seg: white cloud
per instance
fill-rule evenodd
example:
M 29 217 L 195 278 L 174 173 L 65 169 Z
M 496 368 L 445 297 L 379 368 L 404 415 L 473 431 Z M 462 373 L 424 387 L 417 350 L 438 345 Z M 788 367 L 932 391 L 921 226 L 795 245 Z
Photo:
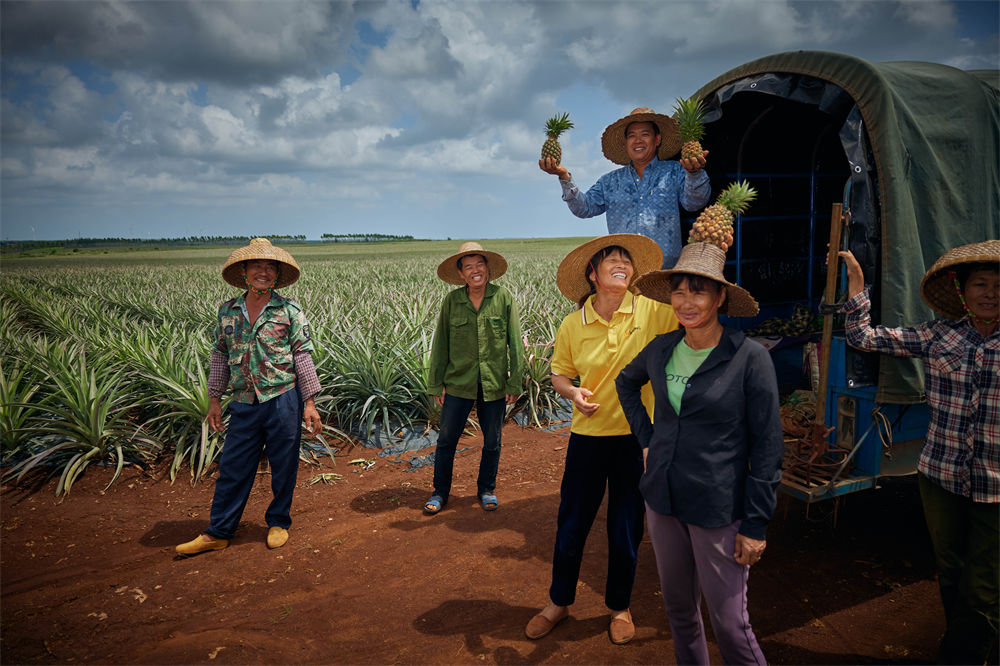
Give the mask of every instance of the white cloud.
M 662 109 L 734 65 L 778 51 L 804 48 L 838 50 L 874 60 L 924 59 L 971 67 L 997 67 L 997 36 L 985 40 L 959 37 L 954 4 L 940 0 L 866 2 L 859 0 L 762 0 L 535 2 L 349 2 L 41 2 L 5 4 L 1 52 L 5 92 L 1 109 L 4 184 L 16 181 L 43 201 L 47 192 L 89 193 L 94 197 L 138 192 L 213 206 L 220 200 L 336 206 L 338 201 L 377 207 L 400 201 L 418 205 L 445 207 L 448 201 L 470 202 L 466 179 L 479 178 L 491 185 L 473 198 L 485 206 L 516 205 L 528 189 L 542 190 L 561 207 L 554 179 L 537 171 L 542 121 L 561 106 L 569 90 L 578 127 L 563 140 L 565 160 L 583 188 L 611 166 L 600 153 L 599 132 L 617 114 L 643 103 Z M 377 37 L 360 39 L 360 20 L 368 21 Z
M 29 174 L 28 166 L 20 159 L 8 157 L 3 157 L 0 161 L 0 172 L 2 172 L 2 177 L 6 180 L 12 180 L 24 177 Z
M 905 21 L 917 25 L 937 29 L 954 26 L 957 22 L 953 6 L 950 2 L 944 2 L 937 0 L 926 0 L 921 2 L 901 3 L 897 6 L 896 13 Z

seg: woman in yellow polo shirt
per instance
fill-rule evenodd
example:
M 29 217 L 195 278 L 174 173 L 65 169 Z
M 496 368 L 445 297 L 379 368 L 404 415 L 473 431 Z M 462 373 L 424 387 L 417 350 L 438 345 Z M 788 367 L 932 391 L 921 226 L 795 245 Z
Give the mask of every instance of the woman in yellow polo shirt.
M 643 526 L 644 503 L 637 487 L 643 472 L 642 452 L 619 403 L 615 386 L 616 376 L 654 336 L 677 329 L 678 323 L 671 307 L 632 292 L 633 279 L 662 265 L 662 253 L 656 242 L 637 234 L 610 234 L 585 243 L 568 254 L 558 267 L 557 282 L 561 292 L 580 307 L 561 322 L 551 365 L 553 387 L 573 404 L 573 417 L 562 484 L 549 604 L 530 620 L 524 632 L 530 640 L 544 637 L 569 614 L 569 607 L 574 601 L 584 545 L 607 488 L 609 497 L 607 516 L 609 555 L 605 602 L 612 615 L 608 633 L 613 643 L 625 644 L 635 636 L 629 608 Z M 648 385 L 644 397 L 651 414 L 653 400 Z M 580 377 L 578 388 L 571 380 Z

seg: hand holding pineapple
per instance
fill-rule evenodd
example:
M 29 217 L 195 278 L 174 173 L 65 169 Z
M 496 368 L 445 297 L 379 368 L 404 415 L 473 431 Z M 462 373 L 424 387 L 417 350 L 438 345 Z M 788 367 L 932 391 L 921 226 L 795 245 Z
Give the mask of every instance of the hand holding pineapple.
M 704 136 L 704 127 L 703 120 L 706 110 L 703 101 L 694 97 L 686 99 L 676 99 L 674 118 L 677 122 L 679 135 L 683 145 L 681 151 L 679 162 L 689 173 L 694 173 L 705 167 L 708 151 L 703 150 L 700 141 Z
M 557 175 L 562 180 L 567 180 L 570 174 L 569 170 L 561 164 L 556 162 L 554 158 L 543 158 L 539 160 L 539 168 L 543 171 L 550 174 Z
M 558 139 L 562 132 L 572 129 L 574 125 L 569 119 L 568 112 L 561 115 L 555 115 L 546 122 L 545 127 L 547 138 L 543 145 L 539 162 L 540 169 L 547 173 L 559 176 L 562 181 L 569 177 L 569 170 L 561 164 L 562 149 Z
M 702 154 L 694 158 L 680 158 L 679 161 L 682 166 L 690 173 L 695 173 L 706 167 L 708 151 L 706 149 Z

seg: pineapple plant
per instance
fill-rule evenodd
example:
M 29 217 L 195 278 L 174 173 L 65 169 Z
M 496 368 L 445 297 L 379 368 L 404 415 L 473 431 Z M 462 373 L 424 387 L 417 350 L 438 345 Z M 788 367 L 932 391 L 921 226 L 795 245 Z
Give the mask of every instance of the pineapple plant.
M 564 113 L 561 115 L 556 115 L 547 120 L 545 127 L 547 138 L 542 147 L 541 152 L 542 159 L 548 158 L 552 158 L 556 164 L 561 164 L 562 150 L 561 146 L 558 141 L 558 138 L 563 132 L 573 128 L 573 124 L 569 119 L 569 113 Z
M 681 159 L 695 159 L 703 154 L 703 148 L 700 142 L 704 135 L 703 118 L 706 112 L 703 100 L 693 97 L 686 99 L 676 99 L 674 118 L 678 124 L 679 135 L 682 142 Z
M 737 183 L 732 183 L 720 193 L 714 204 L 706 208 L 698 217 L 692 227 L 689 237 L 689 242 L 709 242 L 720 246 L 732 232 L 732 226 L 735 215 L 746 211 L 749 205 L 757 196 L 757 192 L 745 180 Z

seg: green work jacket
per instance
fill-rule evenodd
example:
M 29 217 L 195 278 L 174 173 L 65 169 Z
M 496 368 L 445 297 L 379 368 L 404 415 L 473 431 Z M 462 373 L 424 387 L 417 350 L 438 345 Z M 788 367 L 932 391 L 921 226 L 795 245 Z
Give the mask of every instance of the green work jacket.
M 484 400 L 491 401 L 504 398 L 505 394 L 519 395 L 523 391 L 524 353 L 518 311 L 510 294 L 504 287 L 488 282 L 478 312 L 473 306 L 464 286 L 450 292 L 443 301 L 432 345 L 428 386 L 427 390 L 430 395 L 440 395 L 443 387 L 448 394 L 467 399 L 477 399 L 477 385 L 481 380 Z

